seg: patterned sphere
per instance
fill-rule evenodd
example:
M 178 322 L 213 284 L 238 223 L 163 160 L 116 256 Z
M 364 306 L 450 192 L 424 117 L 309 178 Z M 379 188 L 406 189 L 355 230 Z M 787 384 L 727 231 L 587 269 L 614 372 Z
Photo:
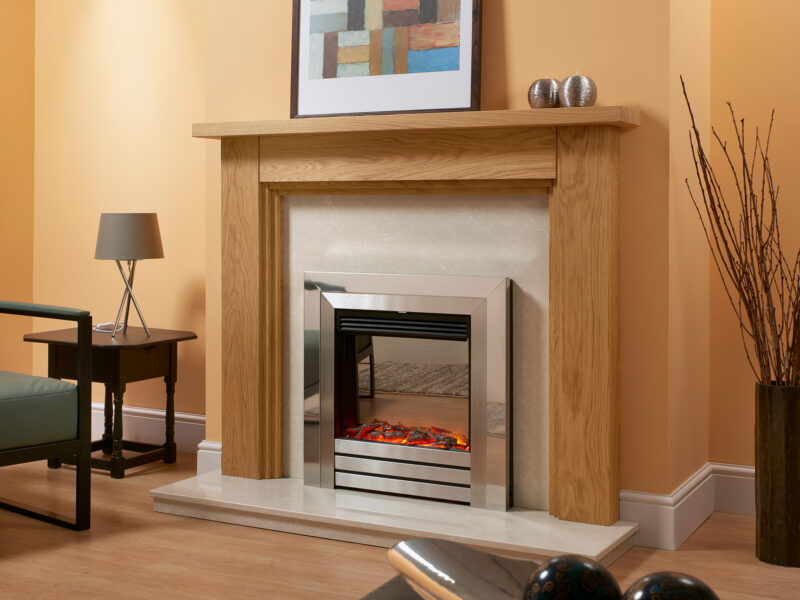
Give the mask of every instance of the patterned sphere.
M 586 107 L 595 105 L 597 95 L 597 87 L 594 81 L 589 77 L 577 74 L 564 79 L 560 84 L 559 89 L 559 104 L 563 107 Z
M 541 564 L 529 579 L 525 589 L 524 600 L 621 600 L 622 596 L 619 586 L 611 574 L 600 564 L 592 560 L 577 555 L 566 555 L 551 559 Z
M 528 98 L 531 108 L 552 108 L 557 107 L 559 101 L 558 97 L 560 81 L 550 78 L 544 78 L 538 79 L 532 83 L 529 89 Z
M 696 578 L 682 573 L 672 572 L 658 572 L 640 578 L 625 592 L 624 600 L 719 600 L 717 595 L 704 583 Z

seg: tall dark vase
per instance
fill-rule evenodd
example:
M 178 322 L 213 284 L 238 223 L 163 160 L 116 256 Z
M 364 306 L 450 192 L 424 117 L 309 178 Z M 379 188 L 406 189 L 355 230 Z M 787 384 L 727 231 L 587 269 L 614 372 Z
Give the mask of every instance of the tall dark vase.
M 756 555 L 761 561 L 782 566 L 800 567 L 800 388 L 770 385 L 756 383 Z

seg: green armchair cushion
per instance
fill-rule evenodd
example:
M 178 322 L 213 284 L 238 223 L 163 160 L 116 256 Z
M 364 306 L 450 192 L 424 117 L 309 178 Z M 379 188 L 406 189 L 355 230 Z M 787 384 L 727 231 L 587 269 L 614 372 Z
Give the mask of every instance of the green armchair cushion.
M 0 450 L 5 450 L 68 440 L 77 438 L 78 395 L 75 384 L 59 380 L 5 371 L 0 371 Z
M 82 316 L 87 316 L 90 314 L 87 310 L 48 305 L 9 301 L 0 300 L 0 312 L 12 312 L 23 311 L 26 313 L 36 313 L 47 314 L 44 316 L 49 317 L 73 319 Z

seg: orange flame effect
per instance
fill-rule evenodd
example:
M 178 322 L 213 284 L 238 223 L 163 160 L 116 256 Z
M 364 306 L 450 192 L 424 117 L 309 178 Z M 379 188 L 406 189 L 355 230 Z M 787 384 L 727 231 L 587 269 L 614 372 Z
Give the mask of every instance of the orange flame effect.
M 432 426 L 425 427 L 407 426 L 400 424 L 392 425 L 385 421 L 376 421 L 357 427 L 344 430 L 344 437 L 354 439 L 442 449 L 466 451 L 470 450 L 469 440 L 464 434 L 454 433 L 448 430 Z

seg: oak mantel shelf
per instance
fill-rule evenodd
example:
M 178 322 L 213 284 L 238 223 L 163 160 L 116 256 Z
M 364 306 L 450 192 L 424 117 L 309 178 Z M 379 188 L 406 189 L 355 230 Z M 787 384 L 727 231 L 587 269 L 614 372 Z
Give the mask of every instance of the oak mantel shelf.
M 640 114 L 638 110 L 622 106 L 592 106 L 594 107 L 515 110 L 468 111 L 382 115 L 370 115 L 217 123 L 193 123 L 192 136 L 198 138 L 219 139 L 223 137 L 326 134 L 337 133 L 382 132 L 417 130 L 443 130 L 596 125 L 610 125 L 625 129 L 636 127 L 640 124 Z

